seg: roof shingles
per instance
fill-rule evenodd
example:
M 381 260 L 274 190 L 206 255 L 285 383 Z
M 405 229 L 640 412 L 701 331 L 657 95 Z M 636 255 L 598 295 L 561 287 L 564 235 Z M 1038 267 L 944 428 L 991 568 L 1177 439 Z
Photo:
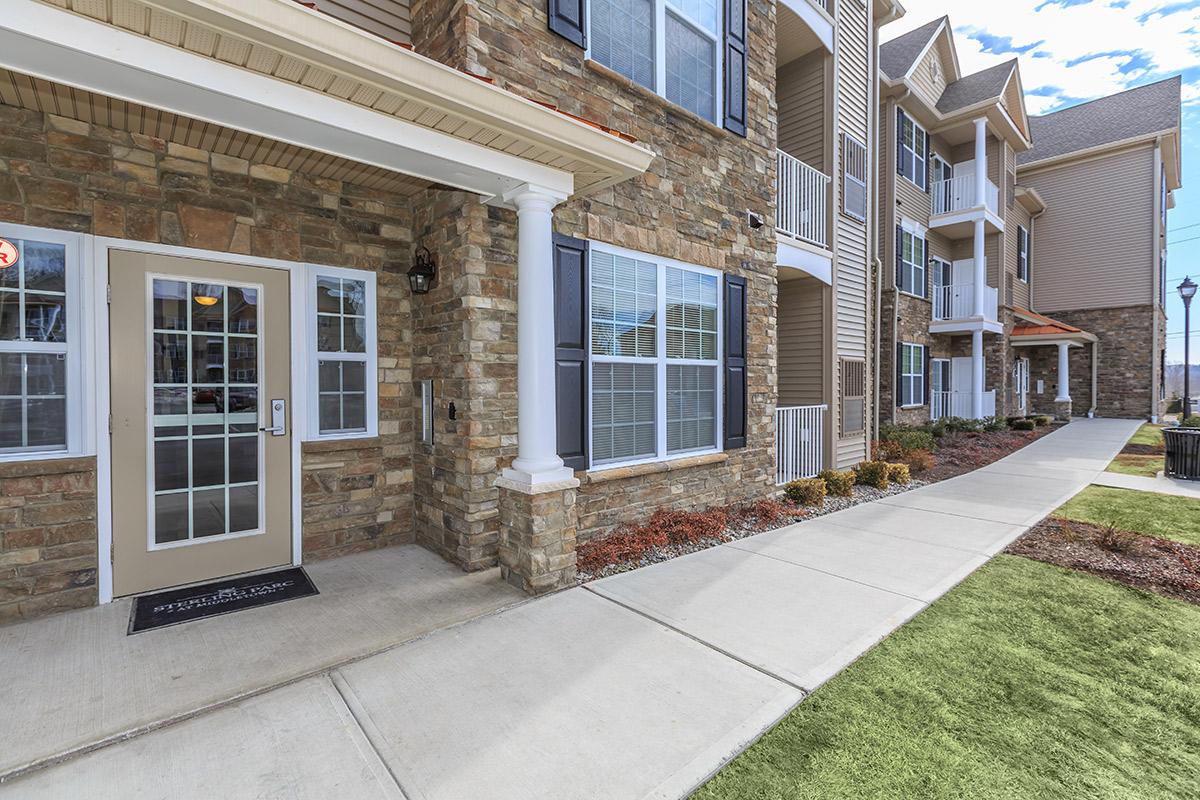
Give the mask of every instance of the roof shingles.
M 943 16 L 881 45 L 879 59 L 879 65 L 882 72 L 891 79 L 899 79 L 906 75 L 926 48 L 943 23 L 948 23 L 948 17 Z

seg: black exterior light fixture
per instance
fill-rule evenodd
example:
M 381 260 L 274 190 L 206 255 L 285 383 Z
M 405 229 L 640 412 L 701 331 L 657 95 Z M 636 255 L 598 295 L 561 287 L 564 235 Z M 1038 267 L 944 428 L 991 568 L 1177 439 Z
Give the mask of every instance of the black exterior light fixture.
M 415 253 L 413 265 L 407 273 L 412 293 L 416 295 L 428 294 L 436 280 L 436 266 L 428 249 L 420 246 Z
M 1183 403 L 1181 419 L 1186 420 L 1191 413 L 1190 404 L 1191 400 L 1190 395 L 1189 375 L 1190 371 L 1190 304 L 1197 291 L 1198 285 L 1187 276 L 1177 289 L 1184 303 L 1185 309 L 1184 372 L 1184 386 Z

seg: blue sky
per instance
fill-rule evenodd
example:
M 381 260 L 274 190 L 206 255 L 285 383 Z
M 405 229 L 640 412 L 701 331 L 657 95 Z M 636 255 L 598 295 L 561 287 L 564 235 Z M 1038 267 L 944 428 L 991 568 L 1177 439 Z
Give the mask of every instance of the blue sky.
M 1019 55 L 1029 114 L 1045 113 L 1178 74 L 1184 75 L 1183 189 L 1176 193 L 1177 204 L 1168 221 L 1168 361 L 1183 362 L 1183 307 L 1175 288 L 1187 273 L 1200 282 L 1200 0 L 970 0 L 953 4 L 943 0 L 903 0 L 908 15 L 883 30 L 887 40 L 949 12 L 962 69 L 967 74 Z M 1193 302 L 1192 364 L 1200 363 L 1200 301 Z

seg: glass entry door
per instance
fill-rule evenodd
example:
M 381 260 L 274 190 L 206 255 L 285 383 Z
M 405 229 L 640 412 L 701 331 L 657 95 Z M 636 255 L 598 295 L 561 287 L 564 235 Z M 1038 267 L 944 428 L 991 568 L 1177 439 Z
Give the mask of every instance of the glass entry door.
M 113 441 L 114 594 L 128 594 L 255 570 L 291 562 L 291 421 L 288 275 L 284 271 L 135 253 L 114 252 L 110 261 Z

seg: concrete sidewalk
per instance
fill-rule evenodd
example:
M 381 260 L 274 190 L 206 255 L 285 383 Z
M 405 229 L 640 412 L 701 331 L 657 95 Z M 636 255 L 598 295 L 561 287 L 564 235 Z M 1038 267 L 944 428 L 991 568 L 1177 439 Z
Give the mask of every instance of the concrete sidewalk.
M 812 691 L 966 576 L 1034 523 L 1093 480 L 1139 426 L 1134 421 L 1080 420 L 975 473 L 560 593 L 455 627 L 314 677 L 99 750 L 0 785 L 0 797 L 49 798 L 85 793 L 100 797 L 396 797 L 456 800 L 463 798 L 683 797 Z
M 1103 472 L 1092 482 L 1097 485 L 1114 488 L 1120 488 L 1193 498 L 1200 498 L 1200 482 L 1165 477 L 1161 474 L 1153 478 L 1149 477 L 1109 472 Z

